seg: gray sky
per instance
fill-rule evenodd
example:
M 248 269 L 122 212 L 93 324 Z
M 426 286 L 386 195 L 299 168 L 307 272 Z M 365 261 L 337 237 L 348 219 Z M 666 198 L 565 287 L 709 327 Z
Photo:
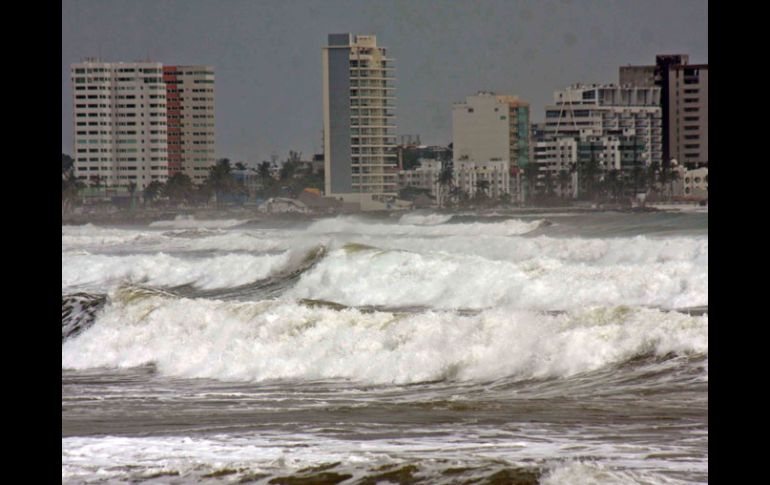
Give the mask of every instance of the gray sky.
M 708 63 L 708 0 L 591 1 L 587 0 L 499 1 L 422 0 L 418 1 L 380 0 L 226 0 L 222 1 L 168 0 L 162 1 L 62 0 L 62 152 L 72 154 L 72 95 L 68 65 L 94 55 L 113 62 L 149 59 L 167 64 L 203 64 L 215 67 L 216 142 L 217 157 L 256 163 L 275 153 L 284 160 L 290 150 L 302 151 L 305 159 L 321 149 L 322 109 L 321 50 L 329 33 L 373 34 L 396 60 L 396 134 L 420 134 L 423 144 L 448 144 L 451 140 L 451 105 L 480 90 L 517 95 L 531 103 L 532 122 L 544 119 L 544 106 L 552 101 L 553 91 L 577 82 L 618 82 L 618 66 L 630 64 L 653 64 L 656 53 L 686 53 L 692 63 Z

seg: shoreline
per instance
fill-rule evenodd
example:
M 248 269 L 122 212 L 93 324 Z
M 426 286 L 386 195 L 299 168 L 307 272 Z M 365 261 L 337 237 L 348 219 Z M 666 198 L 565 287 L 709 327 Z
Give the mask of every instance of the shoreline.
M 416 211 L 383 211 L 344 213 L 266 213 L 248 208 L 232 208 L 206 209 L 189 208 L 187 209 L 154 209 L 120 210 L 109 212 L 95 212 L 63 215 L 62 226 L 69 225 L 103 224 L 112 225 L 145 225 L 160 221 L 172 221 L 178 218 L 190 218 L 194 220 L 223 220 L 232 219 L 248 221 L 275 221 L 279 220 L 296 221 L 308 221 L 345 215 L 391 218 Z M 499 215 L 538 214 L 546 214 L 555 212 L 584 213 L 616 212 L 637 213 L 667 212 L 674 213 L 708 213 L 708 207 L 672 204 L 652 204 L 643 208 L 615 207 L 577 207 L 573 206 L 533 207 L 515 207 L 444 209 L 427 209 L 433 213 L 442 214 L 465 215 L 472 211 L 480 214 L 499 213 Z

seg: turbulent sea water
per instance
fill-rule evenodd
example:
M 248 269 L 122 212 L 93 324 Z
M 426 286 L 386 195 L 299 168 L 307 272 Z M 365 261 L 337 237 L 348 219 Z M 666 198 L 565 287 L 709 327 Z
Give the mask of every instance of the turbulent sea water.
M 413 213 L 392 217 L 340 217 L 301 222 L 180 219 L 133 227 L 62 226 L 62 483 L 459 484 L 675 484 L 708 482 L 708 213 L 484 214 Z

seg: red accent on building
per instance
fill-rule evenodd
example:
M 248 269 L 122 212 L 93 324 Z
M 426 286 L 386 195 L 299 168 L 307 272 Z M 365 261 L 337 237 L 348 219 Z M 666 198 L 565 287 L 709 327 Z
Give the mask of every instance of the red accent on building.
M 181 104 L 179 94 L 177 90 L 177 66 L 163 66 L 163 80 L 166 85 L 167 129 L 167 143 L 168 177 L 181 171 L 182 167 L 181 138 Z

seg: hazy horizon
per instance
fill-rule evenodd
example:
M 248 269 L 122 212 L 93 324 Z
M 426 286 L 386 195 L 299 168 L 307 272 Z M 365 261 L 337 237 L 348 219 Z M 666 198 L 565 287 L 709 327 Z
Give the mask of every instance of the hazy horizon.
M 551 1 L 535 2 L 484 1 L 327 1 L 298 0 L 290 3 L 275 1 L 138 1 L 134 2 L 63 0 L 62 5 L 62 151 L 72 156 L 72 98 L 69 65 L 90 56 L 113 62 L 151 59 L 166 64 L 201 64 L 215 67 L 216 157 L 255 163 L 275 155 L 284 160 L 289 150 L 301 151 L 306 159 L 321 150 L 322 115 L 321 50 L 329 33 L 373 34 L 396 60 L 396 134 L 419 134 L 424 144 L 448 144 L 451 140 L 451 105 L 481 90 L 516 95 L 531 104 L 531 121 L 542 121 L 544 106 L 552 101 L 553 91 L 575 83 L 617 83 L 620 65 L 653 64 L 657 53 L 688 53 L 691 63 L 708 63 L 708 1 Z

